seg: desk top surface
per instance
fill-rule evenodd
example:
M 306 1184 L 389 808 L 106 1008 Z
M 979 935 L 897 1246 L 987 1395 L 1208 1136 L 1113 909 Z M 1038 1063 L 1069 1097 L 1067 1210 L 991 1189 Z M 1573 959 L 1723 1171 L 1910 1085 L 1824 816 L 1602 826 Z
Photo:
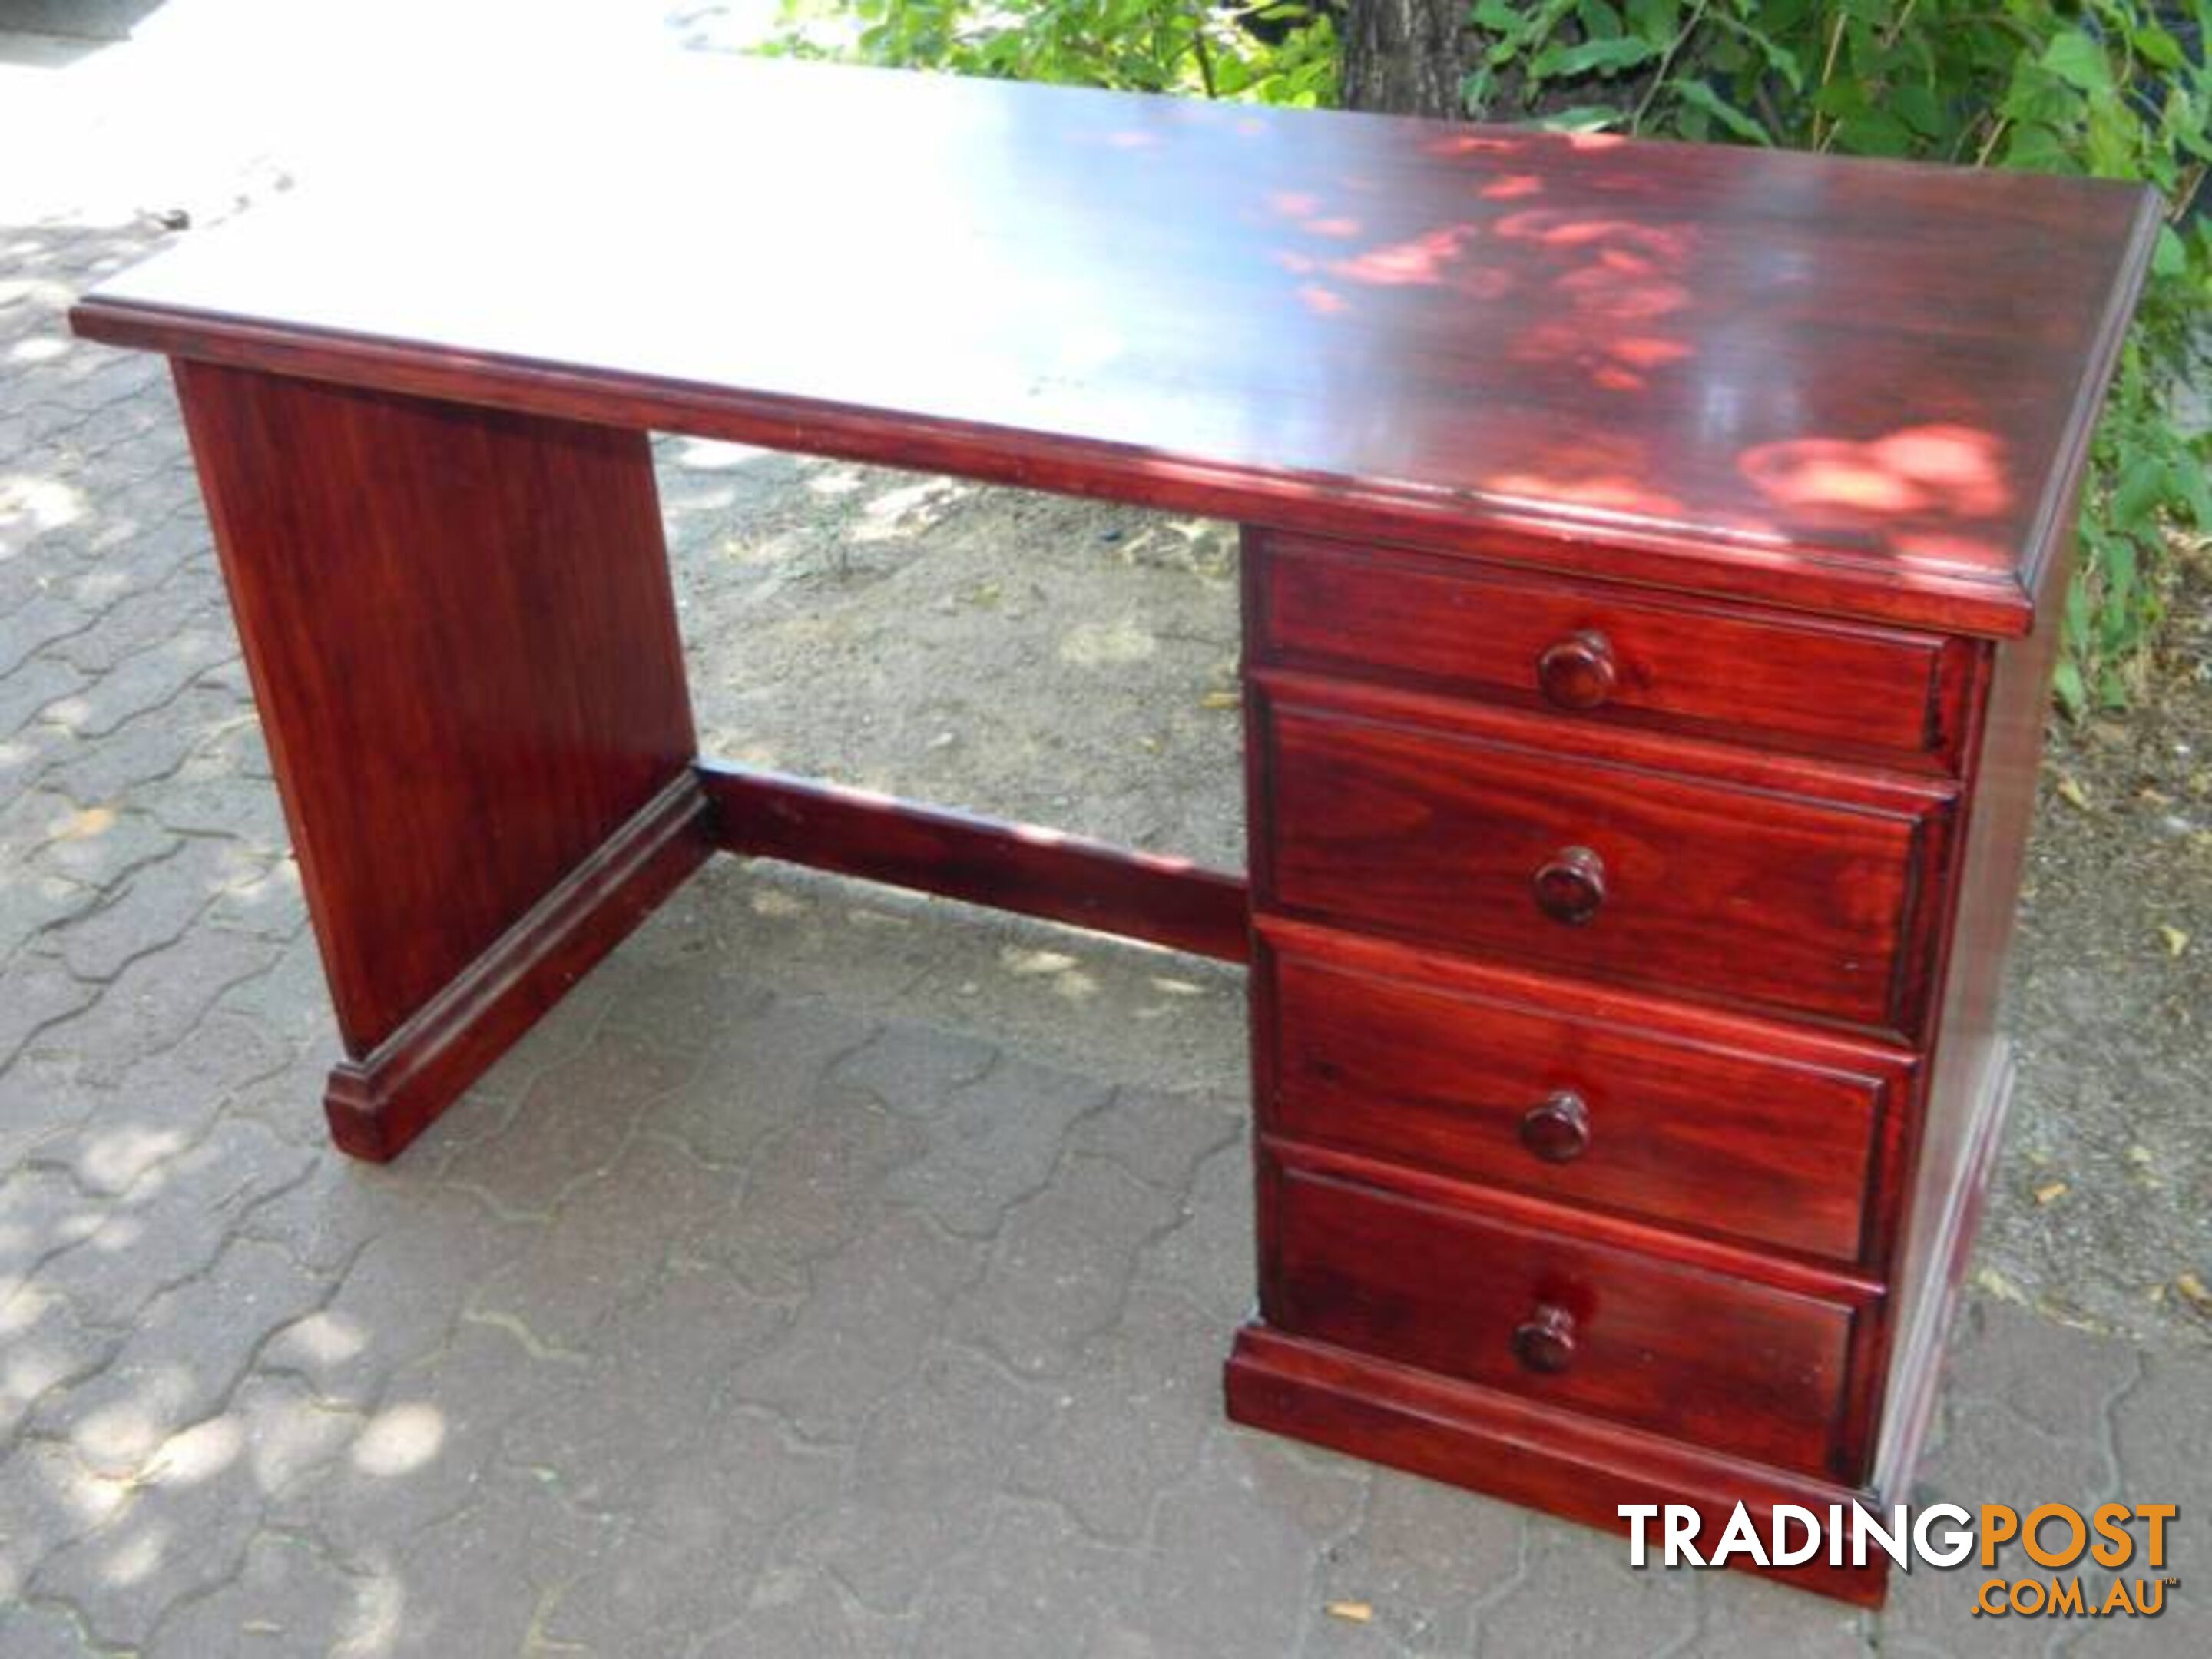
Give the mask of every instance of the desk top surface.
M 2149 193 L 2106 184 L 788 64 L 695 60 L 669 64 L 644 102 L 501 130 L 420 123 L 425 142 L 371 184 L 319 187 L 180 244 L 98 288 L 75 319 L 94 337 L 384 387 L 922 465 L 1300 528 L 1395 536 L 1449 546 L 1550 546 L 1568 565 L 1848 612 L 2008 634 L 2024 629 L 2156 225 Z

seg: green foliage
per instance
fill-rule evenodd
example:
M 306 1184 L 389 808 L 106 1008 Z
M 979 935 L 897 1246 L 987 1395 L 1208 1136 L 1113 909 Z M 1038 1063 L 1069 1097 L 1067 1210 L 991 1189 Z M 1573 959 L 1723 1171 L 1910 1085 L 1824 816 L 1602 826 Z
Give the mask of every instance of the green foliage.
M 784 50 L 899 66 L 934 68 L 985 76 L 1310 106 L 1334 101 L 1338 51 L 1333 21 L 1308 0 L 1264 0 L 1251 5 L 1209 6 L 1201 0 L 785 0 Z
M 2140 682 L 2162 610 L 2170 526 L 2212 533 L 2212 442 L 2179 432 L 2171 417 L 2177 392 L 2198 361 L 2212 305 L 2212 225 L 2189 212 L 2212 161 L 2211 4 L 2033 0 L 1546 0 L 1532 5 L 1481 0 L 1471 15 L 1480 35 L 1464 88 L 1470 114 L 1586 128 L 2141 180 L 2158 188 L 2170 205 L 2150 280 L 2097 435 L 2080 526 L 2081 562 L 2066 611 L 2058 696 L 2069 712 L 2124 706 Z
M 2170 576 L 2169 529 L 2212 534 L 2212 439 L 2179 431 L 2170 415 L 2212 318 L 2212 222 L 2190 212 L 2212 163 L 2211 0 L 1471 0 L 1465 98 L 1469 114 L 1562 126 L 2142 180 L 2161 191 L 2172 209 L 2096 441 L 2082 506 L 2080 567 L 2067 609 L 2058 695 L 2069 711 L 2124 705 L 2143 676 Z M 787 0 L 786 50 L 996 76 L 1308 105 L 1334 101 L 1338 44 L 1327 0 L 1217 6 L 1186 0 Z

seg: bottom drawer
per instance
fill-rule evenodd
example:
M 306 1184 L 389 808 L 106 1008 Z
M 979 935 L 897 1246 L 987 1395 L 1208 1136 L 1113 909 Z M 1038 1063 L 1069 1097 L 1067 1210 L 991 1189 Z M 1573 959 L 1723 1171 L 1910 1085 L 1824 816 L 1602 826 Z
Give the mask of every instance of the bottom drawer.
M 1807 1474 L 1850 1478 L 1839 1466 L 1853 1308 L 1392 1194 L 1273 1160 L 1265 1172 L 1261 1315 L 1278 1328 Z

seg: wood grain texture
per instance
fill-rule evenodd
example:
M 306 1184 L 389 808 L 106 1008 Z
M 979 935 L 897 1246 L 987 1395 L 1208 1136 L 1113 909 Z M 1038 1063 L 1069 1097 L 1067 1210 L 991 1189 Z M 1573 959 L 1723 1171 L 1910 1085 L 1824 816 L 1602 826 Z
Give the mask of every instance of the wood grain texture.
M 1778 1504 L 1792 1504 L 1825 1516 L 1832 1504 L 1880 1501 L 1874 1493 L 1756 1464 L 1455 1378 L 1407 1367 L 1254 1323 L 1241 1331 L 1225 1374 L 1226 1409 L 1233 1419 L 1617 1532 L 1624 1529 L 1618 1506 L 1626 1504 L 1688 1504 L 1700 1510 L 1703 1537 L 1718 1538 L 1739 1502 L 1746 1504 L 1762 1538 L 1771 1536 L 1769 1516 Z M 1829 1567 L 1822 1557 L 1797 1567 L 1766 1570 L 1778 1583 L 1862 1605 L 1880 1606 L 1887 1591 L 1887 1559 L 1876 1553 L 1869 1568 Z M 1730 1566 L 1757 1571 L 1739 1554 Z
M 1986 687 L 1971 763 L 1970 786 L 1951 908 L 1938 957 L 1942 992 L 1931 1032 L 1933 1057 L 1899 1185 L 1899 1317 L 1893 1332 L 1891 1410 L 1883 1434 L 1880 1468 L 1893 1483 L 1908 1480 L 1920 1432 L 1911 1413 L 1900 1407 L 1912 1378 L 1933 1361 L 1915 1350 L 1940 1351 L 1958 1276 L 1966 1267 L 1992 1152 L 1992 1114 L 2002 1115 L 2006 1095 L 1996 1081 L 2009 1072 L 2001 1019 L 2005 969 L 2016 926 L 2060 629 L 2055 624 L 2027 639 L 1985 647 Z M 2041 599 L 2048 616 L 2057 617 L 2072 566 L 2070 538 L 2048 565 Z
M 804 66 L 728 62 L 667 66 L 623 122 L 522 118 L 533 165 L 485 176 L 431 132 L 417 166 L 380 155 L 386 179 L 224 228 L 102 286 L 73 318 L 89 337 L 362 384 L 960 472 L 1300 529 L 1422 542 L 1500 556 L 1487 532 L 1525 532 L 1559 566 L 1820 610 L 2018 634 L 2158 223 L 2154 193 L 2123 185 Z M 660 156 L 772 153 L 777 166 L 743 169 L 706 216 Z M 762 258 L 730 226 L 805 226 L 804 248 Z M 898 307 L 875 302 L 883 250 L 905 247 Z
M 695 747 L 649 454 L 642 434 L 301 381 L 185 361 L 177 384 L 347 1054 L 362 1060 L 467 969 L 690 767 Z
M 2001 1041 L 1991 1052 L 1970 1101 L 1957 1112 L 1971 1122 L 1965 1144 L 1946 1170 L 1950 1182 L 1925 1218 L 1917 1209 L 1904 1210 L 1899 1218 L 1905 1241 L 1914 1251 L 1901 1265 L 1902 1294 L 1891 1301 L 1886 1346 L 1874 1350 L 1869 1363 L 1888 1367 L 1877 1415 L 1870 1412 L 1868 1420 L 1879 1423 L 1872 1473 L 1879 1489 L 1901 1494 L 1911 1491 L 1934 1413 L 1943 1359 L 2013 1098 L 2016 1073 L 2008 1041 Z
M 1960 639 L 1825 622 L 1790 613 L 1701 605 L 1620 585 L 1547 580 L 1469 561 L 1255 532 L 1244 538 L 1243 556 L 1263 563 L 1252 635 L 1258 661 L 1322 673 L 1351 672 L 1554 713 L 1565 684 L 1547 694 L 1541 669 L 1547 653 L 1580 645 L 1605 665 L 1566 712 L 1577 718 L 1644 725 L 1901 764 L 1955 765 L 1971 647 Z
M 1252 993 L 1261 1053 L 1255 1093 L 1262 1130 L 1385 1156 L 1581 1206 L 1596 1206 L 1715 1236 L 1858 1264 L 1876 1243 L 1869 1225 L 1875 1184 L 1911 1093 L 1911 1059 L 1904 1053 L 1809 1040 L 1788 1028 L 1711 1021 L 1679 1006 L 1649 1003 L 1600 1015 L 1572 986 L 1503 988 L 1495 976 L 1442 967 L 1318 929 L 1269 924 Z M 1580 1151 L 1555 1162 L 1532 1152 L 1527 1119 L 1562 1091 L 1582 1103 L 1589 1127 Z
M 697 772 L 714 810 L 713 835 L 726 851 L 768 857 L 1043 918 L 1227 961 L 1246 961 L 1249 950 L 1246 887 L 1242 878 L 1170 858 L 1138 853 L 1056 831 L 890 799 L 878 794 L 704 760 Z
M 381 1163 L 395 1158 L 537 1020 L 709 856 L 708 805 L 694 776 L 684 773 L 566 876 L 503 936 L 364 1057 L 339 1062 L 331 1071 L 324 1101 L 334 1144 L 355 1157 Z
M 1270 691 L 1251 735 L 1264 763 L 1266 854 L 1256 901 L 1265 908 L 1569 972 L 1835 1019 L 1892 1033 L 1909 1030 L 1919 1016 L 1915 967 L 1927 920 L 1923 892 L 1941 847 L 1947 809 L 1932 801 L 1896 811 L 1753 788 L 1689 772 L 1690 750 L 1668 770 L 1624 755 L 1606 758 L 1547 752 L 1544 724 L 1492 735 L 1376 719 L 1300 684 L 1295 695 Z M 1538 904 L 1538 876 L 1577 852 L 1594 854 L 1604 869 L 1603 901 L 1582 926 L 1561 922 Z
M 1262 1161 L 1260 1180 L 1273 1189 L 1265 1207 L 1260 1316 L 1271 1328 L 1574 1411 L 1598 1416 L 1803 1474 L 1834 1475 L 1854 1316 L 1852 1308 L 1438 1205 L 1420 1203 L 1305 1169 L 1279 1151 Z M 1558 1310 L 1573 1320 L 1577 1351 L 1562 1370 L 1538 1371 L 1516 1352 L 1516 1331 L 1544 1309 Z

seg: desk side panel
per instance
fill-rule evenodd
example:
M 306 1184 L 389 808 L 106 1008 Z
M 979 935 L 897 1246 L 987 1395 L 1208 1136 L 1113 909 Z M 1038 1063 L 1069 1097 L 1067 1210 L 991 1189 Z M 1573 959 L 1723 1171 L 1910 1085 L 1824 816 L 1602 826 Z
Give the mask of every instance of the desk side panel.
M 356 1061 L 371 1055 L 687 771 L 696 749 L 647 442 L 641 433 L 179 361 L 177 383 L 346 1049 Z
M 1932 1059 L 1910 1164 L 1908 1198 L 1891 1273 L 1897 1299 L 1890 1337 L 1889 1379 L 1873 1475 L 1877 1490 L 1898 1495 L 1906 1492 L 1929 1419 L 1950 1316 L 1969 1261 L 2011 1094 L 2013 1069 L 2002 1024 L 2004 976 L 2017 922 L 2067 586 L 2072 569 L 2075 496 L 2069 494 L 2061 521 L 2066 527 L 2045 557 L 2037 630 L 2027 639 L 1988 646 L 1987 682 L 1969 776 L 1971 796 L 1944 953 Z

